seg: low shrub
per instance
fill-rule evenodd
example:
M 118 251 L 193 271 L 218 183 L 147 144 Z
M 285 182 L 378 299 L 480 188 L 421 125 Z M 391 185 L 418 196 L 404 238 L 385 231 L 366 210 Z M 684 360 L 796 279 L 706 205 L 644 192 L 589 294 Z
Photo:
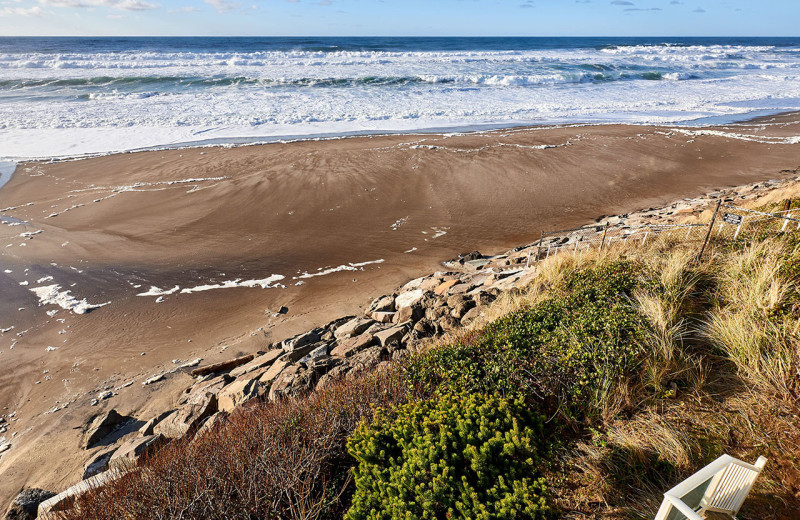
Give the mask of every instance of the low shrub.
M 631 294 L 645 280 L 639 267 L 626 260 L 595 265 L 569 274 L 561 287 L 551 289 L 551 296 L 530 307 L 512 313 L 490 324 L 476 334 L 411 359 L 407 368 L 410 380 L 454 392 L 502 393 L 508 395 L 526 395 L 547 404 L 548 411 L 557 408 L 574 415 L 593 414 L 598 402 L 622 376 L 632 371 L 640 363 L 647 322 L 631 303 Z
M 445 519 L 455 518 L 490 519 L 546 519 L 554 515 L 547 502 L 544 480 L 536 478 L 538 461 L 542 451 L 543 419 L 529 411 L 521 401 L 475 394 L 467 396 L 447 396 L 431 400 L 424 400 L 377 412 L 372 425 L 362 424 L 348 443 L 349 451 L 359 464 L 354 471 L 356 488 L 352 506 L 344 518 L 352 520 Z

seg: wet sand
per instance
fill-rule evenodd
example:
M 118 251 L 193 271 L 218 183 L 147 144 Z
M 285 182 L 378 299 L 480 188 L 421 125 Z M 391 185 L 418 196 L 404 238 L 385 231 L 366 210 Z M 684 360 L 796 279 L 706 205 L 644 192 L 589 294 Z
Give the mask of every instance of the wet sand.
M 713 129 L 612 125 L 515 129 L 472 134 L 379 136 L 227 148 L 221 147 L 132 153 L 66 162 L 21 164 L 0 195 L 0 352 L 0 412 L 9 422 L 5 436 L 13 447 L 0 456 L 0 509 L 24 484 L 59 490 L 77 481 L 88 453 L 79 450 L 79 429 L 91 415 L 112 407 L 144 420 L 173 403 L 189 377 L 180 370 L 153 385 L 142 386 L 142 380 L 199 356 L 210 362 L 265 348 L 268 343 L 363 308 L 375 295 L 387 293 L 406 280 L 440 269 L 442 261 L 474 249 L 490 254 L 537 240 L 541 231 L 585 225 L 603 215 L 622 214 L 727 187 L 795 174 L 800 161 L 800 115 L 788 114 Z M 65 303 L 108 304 L 79 315 L 52 303 L 43 305 L 31 289 L 47 287 Z M 91 400 L 106 388 L 118 394 L 91 407 Z

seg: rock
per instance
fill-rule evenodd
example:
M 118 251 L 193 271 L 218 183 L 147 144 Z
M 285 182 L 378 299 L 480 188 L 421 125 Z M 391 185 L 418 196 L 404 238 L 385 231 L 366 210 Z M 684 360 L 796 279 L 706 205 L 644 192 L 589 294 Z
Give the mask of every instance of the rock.
M 458 283 L 449 288 L 446 294 L 453 295 L 464 294 L 473 288 L 473 285 L 470 283 Z
M 381 345 L 385 347 L 389 344 L 395 343 L 400 341 L 406 332 L 406 326 L 399 325 L 385 330 L 377 333 L 375 337 Z
M 321 376 L 316 385 L 316 389 L 320 390 L 341 379 L 350 371 L 352 367 L 343 364 L 333 368 L 325 374 Z
M 455 330 L 460 327 L 460 322 L 448 314 L 436 321 L 437 326 L 441 329 L 442 332 L 450 332 Z
M 202 436 L 211 431 L 219 425 L 225 422 L 227 419 L 228 414 L 222 412 L 218 412 L 213 414 L 204 420 L 199 429 L 198 429 L 192 442 L 198 438 Z
M 280 374 L 290 363 L 284 361 L 278 360 L 258 379 L 265 387 L 269 387 Z
M 234 378 L 227 374 L 223 374 L 214 378 L 209 379 L 205 381 L 199 382 L 186 389 L 186 392 L 180 397 L 179 404 L 197 404 L 205 400 L 206 394 L 212 394 L 216 395 L 226 386 L 232 382 Z
M 415 304 L 415 305 L 403 307 L 399 309 L 393 319 L 393 322 L 397 324 L 408 322 L 416 322 L 425 315 L 420 305 Z
M 424 291 L 421 289 L 417 289 L 403 293 L 396 297 L 395 302 L 395 307 L 399 310 L 405 307 L 409 307 L 421 301 L 424 296 Z
M 458 283 L 458 279 L 452 279 L 444 282 L 435 289 L 434 288 L 434 293 L 439 296 L 441 296 L 447 293 L 451 287 Z
M 480 316 L 480 307 L 475 306 L 464 314 L 461 318 L 461 322 L 462 326 L 470 325 L 474 320 Z
M 384 347 L 376 346 L 367 349 L 350 358 L 352 368 L 346 377 L 351 378 L 355 376 L 360 372 L 366 370 L 375 366 L 382 361 L 384 357 L 388 355 L 387 351 Z
M 298 363 L 305 364 L 307 365 L 321 358 L 328 357 L 330 346 L 327 344 L 322 344 L 321 346 L 317 347 L 305 356 L 299 360 L 298 359 Z
M 334 337 L 338 340 L 348 339 L 359 335 L 369 328 L 374 322 L 374 320 L 367 318 L 354 318 L 337 328 L 334 332 Z
M 206 398 L 205 402 L 194 404 L 188 404 L 173 412 L 161 421 L 156 424 L 153 430 L 154 435 L 162 435 L 168 438 L 179 438 L 185 435 L 194 433 L 199 427 L 203 420 L 217 411 L 217 396 L 213 394 L 206 394 Z
M 394 295 L 386 295 L 375 299 L 370 305 L 367 310 L 365 314 L 369 315 L 375 312 L 395 312 L 394 299 Z
M 228 371 L 245 364 L 253 360 L 255 356 L 252 354 L 242 356 L 231 360 L 202 367 L 195 369 L 190 372 L 191 376 L 196 377 L 218 372 Z
M 139 458 L 143 456 L 151 453 L 166 442 L 165 436 L 158 434 L 150 436 L 144 437 L 131 440 L 122 445 L 119 449 L 114 452 L 109 461 L 109 467 L 113 470 L 115 469 L 126 470 L 134 467 Z
M 371 334 L 361 334 L 361 335 L 344 341 L 334 348 L 330 353 L 333 356 L 343 357 L 347 358 L 374 344 L 377 339 Z
M 444 305 L 440 307 L 430 308 L 426 309 L 425 314 L 425 319 L 430 322 L 435 323 L 442 318 L 450 313 L 450 309 Z
M 476 307 L 474 300 L 470 299 L 464 299 L 454 305 L 451 312 L 451 316 L 457 320 L 461 320 L 464 315 L 469 311 Z
M 34 520 L 37 516 L 38 505 L 56 495 L 54 493 L 37 488 L 29 488 L 22 491 L 15 497 L 6 513 L 5 520 Z
M 230 412 L 236 407 L 251 399 L 262 396 L 266 393 L 266 389 L 265 384 L 259 379 L 263 374 L 259 373 L 257 377 L 240 379 L 236 380 L 221 391 L 218 395 L 218 400 L 217 407 L 219 411 Z
M 112 456 L 118 447 L 114 446 L 99 451 L 89 459 L 84 466 L 82 479 L 87 479 L 108 470 L 109 462 Z
M 290 365 L 278 376 L 271 386 L 269 394 L 269 400 L 274 401 L 283 398 L 294 397 L 303 392 L 311 389 L 314 381 L 314 374 L 313 370 L 305 369 L 298 365 Z
M 426 279 L 426 277 L 421 277 L 415 279 L 408 282 L 401 288 L 400 293 L 404 292 L 411 291 L 418 289 Z
M 374 320 L 380 323 L 392 323 L 396 312 L 377 311 L 372 313 L 371 316 Z
M 417 333 L 419 337 L 427 337 L 434 334 L 436 329 L 427 319 L 422 319 L 415 324 L 413 330 Z
M 165 378 L 165 374 L 161 373 L 151 377 L 142 382 L 142 385 L 145 386 L 153 384 L 162 380 Z
M 83 449 L 88 449 L 94 446 L 128 419 L 127 417 L 121 415 L 114 409 L 110 409 L 109 411 L 93 418 L 87 429 L 82 442 Z
M 313 343 L 311 344 L 307 344 L 300 347 L 296 347 L 294 350 L 287 352 L 278 359 L 289 363 L 293 363 L 298 361 L 322 346 L 327 346 L 327 343 Z
M 319 342 L 324 331 L 323 329 L 315 329 L 299 334 L 282 342 L 282 347 L 285 353 L 292 352 L 305 346 Z
M 47 518 L 53 513 L 59 512 L 71 507 L 74 502 L 75 498 L 87 492 L 101 487 L 123 476 L 125 472 L 118 469 L 111 469 L 82 481 L 62 492 L 40 503 L 37 510 L 38 514 L 38 518 Z
M 248 373 L 270 365 L 284 353 L 283 349 L 274 349 L 264 354 L 256 357 L 251 361 L 234 369 L 230 373 L 230 377 L 237 378 Z
M 343 362 L 342 358 L 327 356 L 314 359 L 308 366 L 317 376 L 322 376 L 334 368 L 342 364 Z
M 170 411 L 164 412 L 146 422 L 139 430 L 140 436 L 148 436 L 154 434 L 154 429 L 155 425 L 162 421 L 167 417 L 175 411 L 170 409 Z

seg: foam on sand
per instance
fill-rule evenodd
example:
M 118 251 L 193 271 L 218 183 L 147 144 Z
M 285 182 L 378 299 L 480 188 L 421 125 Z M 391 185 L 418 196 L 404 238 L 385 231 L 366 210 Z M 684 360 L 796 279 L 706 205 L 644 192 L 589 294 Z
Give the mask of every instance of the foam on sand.
M 99 304 L 89 304 L 85 298 L 80 300 L 71 295 L 71 290 L 66 290 L 62 291 L 58 283 L 53 285 L 38 287 L 30 289 L 39 299 L 39 305 L 57 305 L 63 309 L 71 311 L 76 314 L 84 314 L 109 304 L 110 302 Z
M 187 294 L 219 289 L 225 289 L 242 287 L 249 288 L 260 287 L 263 289 L 282 287 L 282 285 L 274 283 L 286 278 L 282 275 L 274 274 L 266 278 L 246 280 L 238 279 L 226 281 L 216 284 L 208 284 L 187 288 L 181 289 L 179 285 L 175 285 L 172 289 L 162 289 L 156 286 L 152 286 L 148 291 L 136 294 L 139 296 L 157 296 L 159 300 L 163 301 L 162 297 L 166 295 L 171 295 L 176 293 Z
M 293 277 L 293 279 L 306 279 L 335 273 L 343 271 L 363 271 L 364 266 L 372 264 L 379 264 L 384 262 L 384 259 L 378 259 L 378 260 L 356 263 L 351 263 L 326 269 L 321 269 L 316 273 L 311 273 L 305 272 L 298 276 Z

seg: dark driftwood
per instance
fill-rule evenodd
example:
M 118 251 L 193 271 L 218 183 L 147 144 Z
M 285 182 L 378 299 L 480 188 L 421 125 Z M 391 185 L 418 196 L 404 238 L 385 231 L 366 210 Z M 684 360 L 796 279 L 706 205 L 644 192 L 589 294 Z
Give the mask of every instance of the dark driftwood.
M 242 365 L 251 361 L 254 359 L 254 354 L 250 354 L 245 356 L 240 357 L 230 360 L 198 368 L 191 371 L 190 375 L 194 377 L 201 376 L 217 372 L 227 371 Z

